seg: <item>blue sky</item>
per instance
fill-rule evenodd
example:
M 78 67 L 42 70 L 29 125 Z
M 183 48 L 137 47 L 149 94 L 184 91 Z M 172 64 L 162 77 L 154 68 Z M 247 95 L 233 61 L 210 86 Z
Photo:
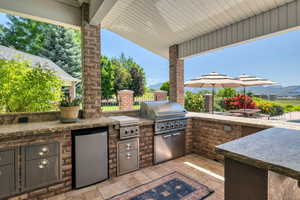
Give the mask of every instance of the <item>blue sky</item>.
M 224 49 L 213 52 L 192 57 L 185 60 L 185 79 L 188 80 L 195 77 L 212 72 L 217 72 L 226 74 L 232 76 L 238 76 L 244 73 L 270 79 L 279 83 L 284 86 L 293 85 L 300 85 L 300 31 L 296 31 L 275 36 L 265 39 L 252 42 L 234 47 Z M 150 85 L 168 80 L 168 60 L 161 57 L 107 30 L 102 30 L 102 54 L 112 57 L 119 56 L 122 52 L 131 57 L 144 68 L 147 78 L 147 84 Z M 4 14 L 0 14 L 0 24 L 6 23 L 6 18 Z

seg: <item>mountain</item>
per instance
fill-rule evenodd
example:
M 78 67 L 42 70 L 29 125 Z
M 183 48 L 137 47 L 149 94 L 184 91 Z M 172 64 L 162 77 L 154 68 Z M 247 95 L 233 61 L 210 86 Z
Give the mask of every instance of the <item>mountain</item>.
M 261 86 L 247 87 L 246 90 L 249 91 L 250 91 L 257 95 L 268 95 L 287 96 L 296 96 L 300 95 L 300 85 L 290 86 L 285 87 L 280 85 L 275 85 L 277 86 Z M 185 88 L 185 91 L 198 92 L 204 90 L 211 90 L 213 89 L 205 88 Z M 159 90 L 162 83 L 158 83 L 156 84 L 151 85 L 148 87 L 154 90 Z M 239 91 L 243 91 L 243 88 L 238 88 Z
M 149 85 L 148 87 L 151 89 L 155 90 L 159 90 L 161 86 L 163 83 L 156 83 L 158 84 Z
M 257 87 L 248 87 L 247 90 L 259 95 L 260 94 L 272 95 L 283 96 L 295 96 L 300 95 L 300 85 L 295 85 L 297 86 L 289 86 L 285 87 L 281 86 L 273 86 L 261 87 L 263 86 Z

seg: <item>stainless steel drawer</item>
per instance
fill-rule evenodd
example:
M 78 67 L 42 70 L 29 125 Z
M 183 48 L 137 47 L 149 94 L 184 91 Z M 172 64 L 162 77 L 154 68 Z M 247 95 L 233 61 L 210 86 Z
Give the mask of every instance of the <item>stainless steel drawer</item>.
M 33 145 L 27 146 L 25 147 L 26 157 L 27 162 L 28 160 L 39 159 L 48 157 L 56 155 L 58 155 L 59 145 L 58 141 L 53 143 L 35 144 Z
M 0 149 L 0 166 L 10 164 L 14 162 L 14 158 L 15 158 L 14 154 L 14 150 L 7 150 L 1 151 Z
M 5 197 L 10 195 L 15 192 L 16 187 L 15 174 L 15 169 L 13 164 L 11 165 L 7 165 L 0 167 L 0 199 L 2 199 L 2 197 Z
M 129 140 L 123 141 L 118 143 L 118 146 L 119 152 L 122 152 L 134 150 L 138 149 L 138 140 L 136 139 L 132 139 L 134 140 Z
M 132 150 L 130 151 L 125 152 L 121 152 L 119 153 L 118 162 L 118 175 L 119 175 L 130 172 L 139 168 L 139 159 L 138 150 Z
M 58 156 L 52 156 L 54 157 L 42 158 L 44 159 L 39 159 L 28 161 L 26 161 L 25 166 L 25 178 L 23 175 L 23 179 L 25 179 L 24 184 L 24 189 L 26 190 L 30 189 L 34 189 L 42 186 L 49 185 L 59 180 L 59 160 Z

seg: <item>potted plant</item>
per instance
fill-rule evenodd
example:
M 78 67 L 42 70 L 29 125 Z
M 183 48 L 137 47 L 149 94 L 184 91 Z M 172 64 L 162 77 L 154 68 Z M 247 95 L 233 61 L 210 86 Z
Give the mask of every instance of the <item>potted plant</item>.
M 73 99 L 68 98 L 64 98 L 60 103 L 61 121 L 61 122 L 65 123 L 69 123 L 76 122 L 78 121 L 78 117 L 79 113 L 81 100 L 80 98 L 76 98 L 72 100 Z

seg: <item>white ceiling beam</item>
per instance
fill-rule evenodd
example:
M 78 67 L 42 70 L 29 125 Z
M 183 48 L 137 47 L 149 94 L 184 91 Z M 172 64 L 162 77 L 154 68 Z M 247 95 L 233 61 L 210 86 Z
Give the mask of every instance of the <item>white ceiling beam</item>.
M 207 34 L 199 36 L 193 39 L 184 42 L 179 44 L 179 57 L 184 58 L 189 57 L 216 50 L 231 46 L 233 46 L 252 41 L 260 39 L 284 32 L 291 31 L 300 28 L 300 0 L 296 0 L 291 2 L 263 13 L 230 25 Z
M 113 7 L 118 0 L 91 0 L 90 3 L 90 24 L 95 25 L 99 25 L 105 17 Z
M 0 12 L 2 12 L 14 15 L 32 19 L 44 22 L 63 26 L 72 28 L 79 29 L 81 25 L 81 10 L 80 8 L 53 0 L 0 0 Z

